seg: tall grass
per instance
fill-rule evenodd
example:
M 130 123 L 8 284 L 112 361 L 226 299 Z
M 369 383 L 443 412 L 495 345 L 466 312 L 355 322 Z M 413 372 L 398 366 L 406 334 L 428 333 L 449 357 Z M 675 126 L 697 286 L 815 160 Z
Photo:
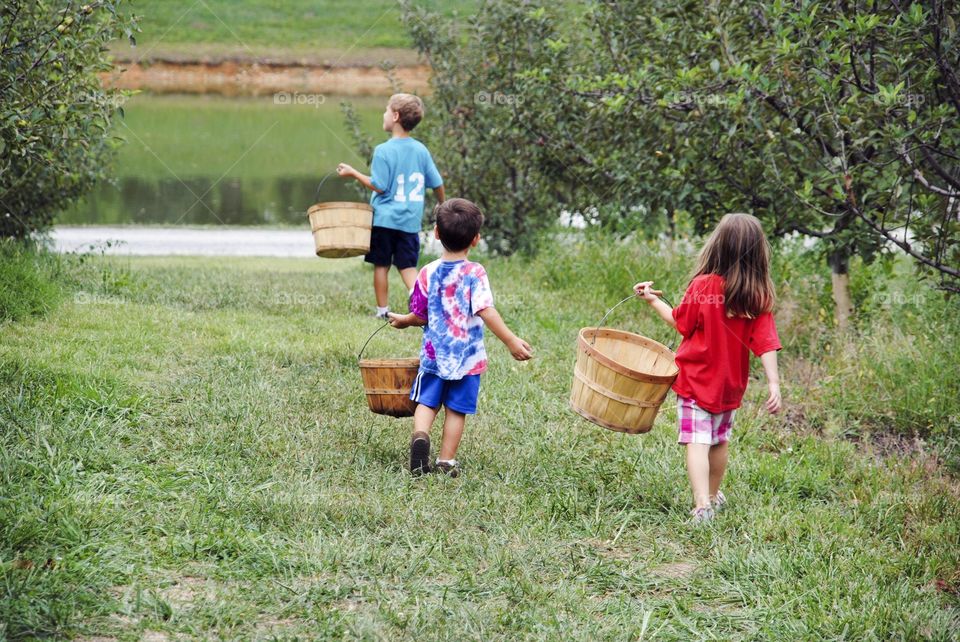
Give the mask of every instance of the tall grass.
M 857 395 L 879 395 L 877 380 L 855 379 L 824 346 L 840 344 L 808 300 L 800 257 L 777 258 L 794 266 L 780 275 L 785 402 L 807 414 L 772 418 L 761 413 L 762 387 L 752 383 L 736 424 L 726 491 L 732 507 L 708 528 L 688 525 L 689 493 L 669 402 L 651 434 L 633 437 L 603 431 L 566 409 L 577 329 L 594 323 L 642 277 L 655 278 L 672 294 L 682 291 L 690 252 L 653 243 L 593 241 L 558 245 L 535 259 L 485 259 L 503 317 L 536 349 L 534 362 L 519 365 L 490 337 L 491 367 L 461 449 L 464 477 L 411 479 L 404 466 L 411 422 L 374 416 L 367 412 L 356 366 L 356 350 L 372 330 L 370 273 L 360 262 L 259 259 L 89 259 L 71 273 L 62 304 L 45 315 L 4 325 L 0 348 L 0 618 L 10 639 L 44 636 L 270 638 L 591 639 L 952 639 L 960 621 L 960 494 L 955 480 L 924 450 L 885 456 L 871 442 L 821 428 L 852 414 Z M 859 328 L 849 358 L 887 384 L 906 367 L 918 379 L 956 376 L 956 364 L 899 360 L 882 337 L 910 328 L 925 341 L 956 347 L 956 304 L 942 301 L 937 325 L 915 323 L 905 314 L 876 312 L 869 328 Z M 613 313 L 607 323 L 669 342 L 669 331 L 640 303 L 628 302 Z M 385 331 L 369 346 L 370 355 L 397 356 L 416 353 L 418 333 Z M 399 281 L 394 279 L 391 306 L 404 306 Z M 897 418 L 891 429 L 920 425 Z M 956 397 L 944 410 L 956 415 Z
M 33 244 L 9 240 L 0 240 L 0 323 L 43 314 L 51 310 L 59 303 L 62 293 L 57 278 L 59 271 L 59 263 L 57 257 L 38 251 Z

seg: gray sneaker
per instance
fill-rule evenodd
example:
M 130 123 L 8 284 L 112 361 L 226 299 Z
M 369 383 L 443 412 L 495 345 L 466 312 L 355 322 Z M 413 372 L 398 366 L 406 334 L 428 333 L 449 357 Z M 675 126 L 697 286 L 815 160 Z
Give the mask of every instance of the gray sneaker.
M 718 491 L 716 495 L 712 500 L 711 505 L 715 513 L 718 513 L 725 509 L 725 505 L 727 501 L 722 491 Z
M 704 524 L 713 520 L 715 516 L 715 510 L 711 507 L 705 507 L 701 508 L 696 508 L 691 511 L 691 522 L 695 525 Z

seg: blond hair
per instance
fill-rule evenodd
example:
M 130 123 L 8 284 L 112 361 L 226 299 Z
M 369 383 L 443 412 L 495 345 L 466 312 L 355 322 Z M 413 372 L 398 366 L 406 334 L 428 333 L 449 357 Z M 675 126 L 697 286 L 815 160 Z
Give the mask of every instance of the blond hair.
M 691 278 L 707 274 L 715 274 L 724 277 L 724 305 L 728 316 L 753 318 L 772 310 L 775 297 L 774 287 L 770 275 L 770 247 L 759 220 L 752 215 L 741 213 L 732 213 L 724 216 L 716 228 L 708 238 L 698 256 L 697 265 Z
M 391 96 L 388 103 L 389 108 L 399 115 L 399 121 L 404 130 L 409 132 L 415 128 L 423 118 L 424 112 L 424 106 L 422 101 L 419 97 L 412 94 L 403 93 L 399 93 Z

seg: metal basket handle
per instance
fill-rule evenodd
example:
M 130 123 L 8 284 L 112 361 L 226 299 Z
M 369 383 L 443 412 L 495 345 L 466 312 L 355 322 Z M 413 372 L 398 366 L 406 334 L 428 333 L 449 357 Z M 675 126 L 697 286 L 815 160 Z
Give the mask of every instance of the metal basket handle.
M 368 338 L 364 343 L 358 354 L 358 362 L 362 360 L 362 355 L 365 349 L 371 340 L 382 330 L 390 324 L 390 322 L 388 319 L 384 324 L 378 327 Z
M 620 301 L 608 310 L 601 319 L 599 323 L 594 327 L 595 331 L 591 338 L 591 345 L 595 345 L 597 332 L 612 312 L 621 305 L 632 299 L 639 299 L 641 298 L 634 293 Z M 664 296 L 661 295 L 657 297 L 672 308 L 674 307 L 670 301 Z

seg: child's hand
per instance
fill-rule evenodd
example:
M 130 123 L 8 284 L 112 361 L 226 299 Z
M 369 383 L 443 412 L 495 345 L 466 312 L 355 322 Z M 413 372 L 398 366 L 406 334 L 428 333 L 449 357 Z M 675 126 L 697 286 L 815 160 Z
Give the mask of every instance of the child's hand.
M 352 177 L 356 174 L 356 170 L 351 166 L 345 163 L 339 163 L 336 169 L 337 174 L 342 177 Z
M 663 291 L 652 289 L 653 281 L 645 281 L 635 284 L 633 289 L 636 295 L 649 302 L 656 301 Z
M 515 337 L 507 346 L 515 360 L 524 361 L 531 359 L 533 356 L 532 348 L 527 342 L 517 337 Z
M 389 324 L 394 328 L 398 329 L 402 329 L 406 328 L 410 326 L 409 320 L 407 317 L 410 315 L 402 315 L 390 312 L 387 313 Z
M 779 384 L 775 383 L 769 383 L 769 397 L 765 403 L 765 407 L 770 414 L 776 414 L 782 409 L 782 399 Z

